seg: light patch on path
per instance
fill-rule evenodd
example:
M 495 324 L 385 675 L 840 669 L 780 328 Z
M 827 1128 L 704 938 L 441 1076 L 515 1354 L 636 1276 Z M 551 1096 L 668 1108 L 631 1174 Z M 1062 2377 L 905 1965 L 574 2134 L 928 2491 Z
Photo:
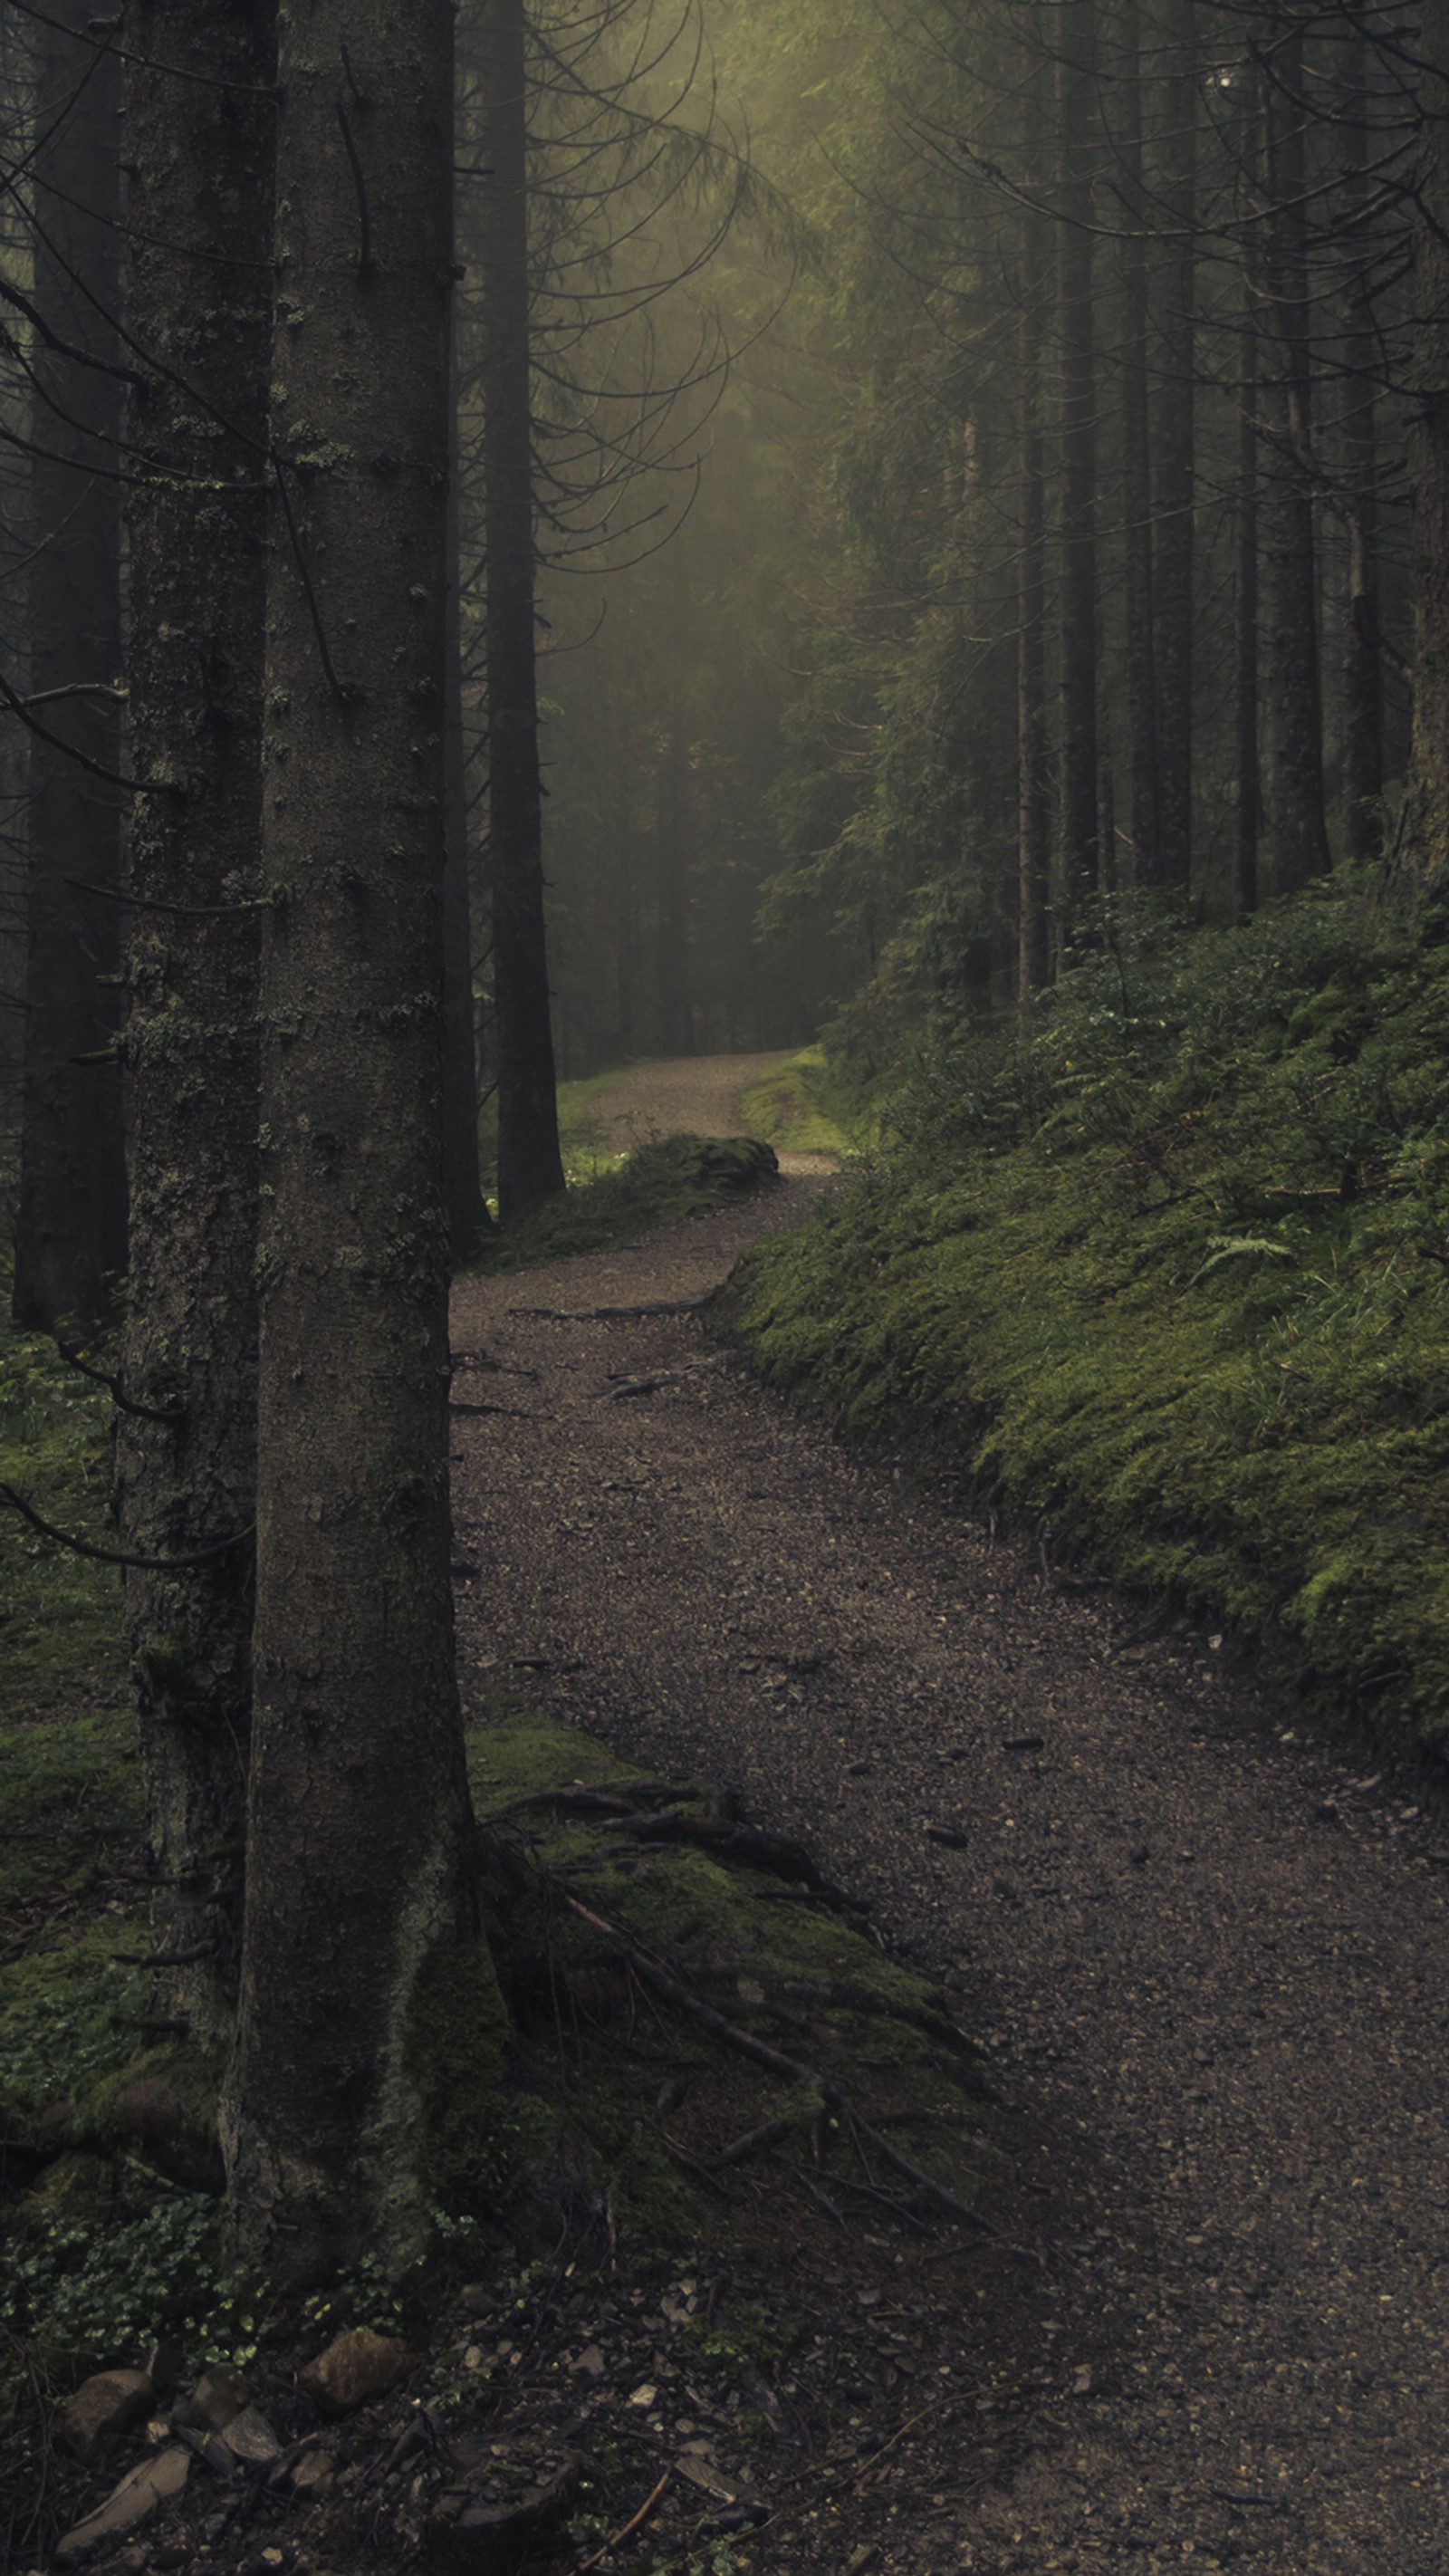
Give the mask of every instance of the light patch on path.
M 603 1145 L 620 1152 L 683 1131 L 709 1137 L 730 1137 L 748 1132 L 743 1100 L 750 1087 L 770 1069 L 790 1059 L 791 1050 L 760 1054 L 688 1058 L 639 1064 L 610 1079 L 597 1096 L 592 1119 Z M 799 1176 L 835 1169 L 833 1158 L 820 1154 L 779 1153 L 782 1171 Z

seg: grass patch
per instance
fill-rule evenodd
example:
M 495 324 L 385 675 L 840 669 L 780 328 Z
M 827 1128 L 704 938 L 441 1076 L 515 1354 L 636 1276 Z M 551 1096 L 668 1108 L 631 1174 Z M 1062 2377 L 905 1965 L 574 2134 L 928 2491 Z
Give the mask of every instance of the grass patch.
M 545 1202 L 503 1228 L 487 1249 L 485 1268 L 513 1270 L 629 1244 L 652 1227 L 710 1211 L 775 1180 L 777 1168 L 772 1148 L 753 1138 L 710 1139 L 680 1134 L 640 1147 L 615 1166 Z
M 1242 930 L 1185 933 L 1148 908 L 1125 907 L 1104 925 L 1101 945 L 1019 1031 L 935 1042 L 919 1081 L 894 1104 L 885 1150 L 807 1229 L 752 1251 L 725 1296 L 733 1328 L 768 1378 L 830 1404 L 861 1435 L 929 1427 L 965 1461 L 978 1486 L 1115 1575 L 1264 1647 L 1329 1711 L 1351 1711 L 1440 1748 L 1449 1740 L 1449 945 L 1445 926 L 1382 919 L 1350 888 L 1339 886 L 1270 911 Z
M 747 1090 L 741 1107 L 750 1132 L 782 1151 L 848 1155 L 860 1144 L 859 1119 L 848 1113 L 824 1049 L 818 1046 L 805 1049 L 766 1070 Z

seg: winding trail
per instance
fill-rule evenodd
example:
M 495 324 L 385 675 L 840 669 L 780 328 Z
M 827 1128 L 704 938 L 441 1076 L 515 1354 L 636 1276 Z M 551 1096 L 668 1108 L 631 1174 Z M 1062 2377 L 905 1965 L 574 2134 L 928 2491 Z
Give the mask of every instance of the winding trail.
M 688 1369 L 714 1351 L 693 1315 L 566 1321 L 554 1317 L 701 1296 L 756 1236 L 799 1220 L 820 1181 L 798 1174 L 769 1199 L 658 1233 L 635 1248 L 458 1290 L 455 1346 L 524 1372 L 470 1384 L 506 1410 L 456 1425 L 458 1541 L 480 1570 L 459 1598 L 464 1678 L 527 1657 L 544 1703 L 646 1759 L 735 1781 L 761 1821 L 806 1833 L 831 1874 L 869 1896 L 880 1923 L 950 1988 L 962 2019 L 993 2051 L 1018 2166 L 1002 2211 L 1019 2234 L 1030 2209 L 1047 2261 L 962 2289 L 962 2342 L 1019 2349 L 1042 2388 L 1020 2438 L 1003 2450 L 991 2427 L 896 2492 L 878 2567 L 890 2573 L 1248 2568 L 1296 2576 L 1445 2576 L 1449 2321 L 1449 1850 L 1409 1781 L 1282 1731 L 1210 1648 L 1133 1642 L 1130 1616 L 1108 1594 L 1063 1594 L 1028 1553 L 837 1446 L 823 1424 L 778 1405 L 731 1357 L 629 1402 L 606 1401 L 611 1376 Z M 689 1124 L 735 1125 L 737 1076 L 718 1066 L 697 1082 Z M 834 2566 L 802 2541 L 779 2567 Z M 675 1099 L 680 1068 L 664 1067 L 654 1097 Z M 931 1824 L 957 1828 L 962 1849 L 927 1839 Z

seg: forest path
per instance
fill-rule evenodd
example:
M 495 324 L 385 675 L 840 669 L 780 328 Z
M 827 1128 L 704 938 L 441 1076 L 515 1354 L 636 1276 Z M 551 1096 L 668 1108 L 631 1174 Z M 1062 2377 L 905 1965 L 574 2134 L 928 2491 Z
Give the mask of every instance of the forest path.
M 597 1095 L 593 1120 L 602 1142 L 620 1151 L 678 1131 L 722 1138 L 747 1132 L 744 1096 L 752 1084 L 774 1066 L 789 1061 L 791 1050 L 743 1056 L 729 1055 L 642 1062 L 609 1079 Z M 834 1167 L 830 1156 L 781 1152 L 781 1169 L 788 1174 L 824 1173 Z
M 458 1543 L 480 1568 L 459 1601 L 463 1678 L 527 1657 L 541 1702 L 651 1764 L 735 1782 L 761 1822 L 806 1834 L 832 1876 L 868 1897 L 884 1929 L 939 1978 L 994 2057 L 1017 2174 L 993 2206 L 1010 2235 L 1035 2235 L 1046 2269 L 985 2246 L 949 2263 L 911 2252 L 900 2278 L 934 2303 L 970 2398 L 1005 2367 L 1020 2393 L 987 2413 L 963 2402 L 899 2444 L 889 2485 L 765 2538 L 764 2565 L 841 2574 L 860 2541 L 879 2541 L 881 2574 L 1244 2567 L 1300 2576 L 1444 2576 L 1449 2252 L 1449 1925 L 1435 1833 L 1391 1776 L 1365 1785 L 1326 1749 L 1277 1733 L 1209 1650 L 1136 1643 L 1111 1596 L 1053 1590 L 1032 1556 L 844 1453 L 821 1423 L 782 1408 L 732 1359 L 627 1403 L 600 1400 L 611 1373 L 686 1367 L 712 1350 L 695 1316 L 559 1322 L 536 1315 L 695 1297 L 721 1278 L 750 1239 L 795 1220 L 818 1185 L 796 1178 L 772 1195 L 610 1253 L 458 1289 L 455 1347 L 539 1375 L 472 1382 L 512 1411 L 456 1423 Z M 926 1838 L 931 1824 L 961 1829 L 960 1850 Z

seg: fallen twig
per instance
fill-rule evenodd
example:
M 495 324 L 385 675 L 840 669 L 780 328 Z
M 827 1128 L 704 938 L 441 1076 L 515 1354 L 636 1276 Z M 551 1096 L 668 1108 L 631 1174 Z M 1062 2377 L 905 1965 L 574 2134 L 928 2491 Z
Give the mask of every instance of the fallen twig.
M 771 2120 L 746 2133 L 714 2159 L 714 2170 L 719 2171 L 746 2162 L 752 2157 L 775 2145 L 788 2135 L 795 2124 L 790 2117 L 780 2117 Z
M 578 1310 L 562 1310 L 545 1307 L 514 1307 L 508 1311 L 513 1317 L 571 1323 L 607 1322 L 629 1320 L 647 1320 L 692 1314 L 703 1310 L 710 1298 L 705 1296 L 693 1299 L 651 1302 L 637 1305 L 607 1306 Z
M 717 1371 L 724 1366 L 724 1355 L 720 1354 L 676 1369 L 662 1370 L 617 1382 L 599 1391 L 598 1401 L 619 1401 L 646 1395 L 668 1385 Z
M 655 2510 L 671 2482 L 672 2472 L 666 2471 L 645 2503 L 631 2519 L 611 2536 L 597 2551 L 582 2563 L 576 2572 L 576 2576 L 588 2576 L 588 2571 L 597 2568 L 612 2551 L 620 2546 L 645 2524 Z

